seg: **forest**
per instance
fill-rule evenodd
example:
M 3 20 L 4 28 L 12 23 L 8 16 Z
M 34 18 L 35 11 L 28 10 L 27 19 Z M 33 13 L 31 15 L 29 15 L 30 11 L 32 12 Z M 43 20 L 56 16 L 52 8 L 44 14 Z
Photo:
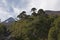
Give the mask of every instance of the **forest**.
M 14 22 L 10 25 L 9 24 L 8 28 L 5 27 L 7 26 L 1 23 L 0 24 L 0 40 L 60 40 L 60 16 L 58 15 L 52 15 L 46 14 L 44 10 L 43 9 L 39 9 L 38 12 L 36 8 L 32 8 L 31 11 L 31 15 L 27 15 L 26 12 L 27 11 L 23 11 L 16 17 L 20 19 Z

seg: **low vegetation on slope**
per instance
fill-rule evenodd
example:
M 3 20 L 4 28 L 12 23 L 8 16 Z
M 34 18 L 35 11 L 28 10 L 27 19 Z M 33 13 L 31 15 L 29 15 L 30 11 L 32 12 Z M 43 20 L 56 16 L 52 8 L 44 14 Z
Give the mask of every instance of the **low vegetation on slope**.
M 10 34 L 7 36 L 8 38 L 5 38 L 9 40 L 60 40 L 59 36 L 60 37 L 60 25 L 59 24 L 60 24 L 60 17 L 58 15 L 49 15 L 45 13 L 45 11 L 43 9 L 40 9 L 36 12 L 37 9 L 36 8 L 33 8 L 31 9 L 32 14 L 31 15 L 28 15 L 26 14 L 26 11 L 23 11 L 17 16 L 20 19 L 21 19 L 13 23 L 12 23 L 12 25 L 10 25 L 9 29 L 5 31 L 8 31 L 5 33 Z M 2 27 L 2 26 L 1 26 Z M 8 32 L 8 33 L 7 32 Z
M 24 11 L 19 15 L 17 16 L 21 19 L 20 20 L 12 24 L 11 28 L 10 26 L 10 31 L 12 31 L 11 35 L 13 35 L 11 36 L 16 38 L 16 40 L 48 40 L 48 36 L 50 32 L 48 32 L 52 29 L 49 29 L 53 27 L 51 26 L 55 26 L 53 24 L 55 19 L 59 18 L 58 17 L 58 16 L 49 15 L 45 13 L 43 9 L 39 9 L 37 13 L 35 11 L 37 10 L 34 8 L 30 9 L 33 11 L 31 15 L 26 15 L 26 12 Z

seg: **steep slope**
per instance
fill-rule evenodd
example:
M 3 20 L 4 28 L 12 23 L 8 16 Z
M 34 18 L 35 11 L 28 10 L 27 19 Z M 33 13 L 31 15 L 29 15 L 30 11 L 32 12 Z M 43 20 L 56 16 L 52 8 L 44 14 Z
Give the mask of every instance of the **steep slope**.
M 5 25 L 9 25 L 13 23 L 14 21 L 15 23 L 15 19 L 11 17 L 9 18 L 3 22 L 1 22 Z

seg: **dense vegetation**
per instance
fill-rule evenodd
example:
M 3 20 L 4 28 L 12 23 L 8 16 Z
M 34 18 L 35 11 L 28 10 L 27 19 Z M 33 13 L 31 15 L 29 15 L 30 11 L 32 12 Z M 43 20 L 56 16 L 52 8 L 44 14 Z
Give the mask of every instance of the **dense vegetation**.
M 26 12 L 27 11 L 22 11 L 17 17 L 21 20 L 16 21 L 13 23 L 11 23 L 13 24 L 9 26 L 9 29 L 7 29 L 5 25 L 1 24 L 0 25 L 0 35 L 4 35 L 2 36 L 4 37 L 0 36 L 1 37 L 3 38 L 0 40 L 4 39 L 2 40 L 60 40 L 60 17 L 57 15 L 50 15 L 46 14 L 44 10 L 42 9 L 40 9 L 36 12 L 37 9 L 36 8 L 32 8 L 31 10 L 32 14 L 31 15 L 27 15 Z

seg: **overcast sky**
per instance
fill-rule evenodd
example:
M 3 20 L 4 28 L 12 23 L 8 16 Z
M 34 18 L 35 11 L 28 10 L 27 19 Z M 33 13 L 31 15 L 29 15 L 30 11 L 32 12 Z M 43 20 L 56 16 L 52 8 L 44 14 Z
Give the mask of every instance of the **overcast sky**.
M 0 19 L 3 21 L 9 18 L 10 17 L 16 17 L 21 11 L 26 10 L 27 12 L 28 15 L 29 13 L 31 8 L 36 7 L 34 8 L 40 9 L 41 8 L 45 10 L 52 10 L 59 11 L 60 9 L 60 0 L 0 0 Z

